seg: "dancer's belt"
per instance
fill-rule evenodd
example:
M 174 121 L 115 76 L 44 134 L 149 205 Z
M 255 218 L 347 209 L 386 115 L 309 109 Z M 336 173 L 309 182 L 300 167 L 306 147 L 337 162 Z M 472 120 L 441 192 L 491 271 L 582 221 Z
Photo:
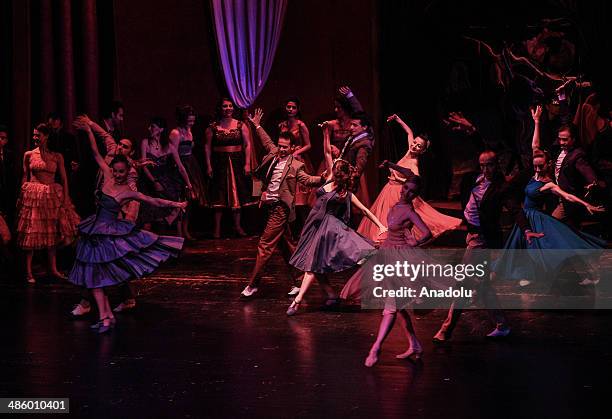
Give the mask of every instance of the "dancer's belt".
M 239 145 L 235 145 L 237 146 L 216 146 L 211 149 L 215 152 L 229 153 L 240 152 L 243 150 L 243 146 Z

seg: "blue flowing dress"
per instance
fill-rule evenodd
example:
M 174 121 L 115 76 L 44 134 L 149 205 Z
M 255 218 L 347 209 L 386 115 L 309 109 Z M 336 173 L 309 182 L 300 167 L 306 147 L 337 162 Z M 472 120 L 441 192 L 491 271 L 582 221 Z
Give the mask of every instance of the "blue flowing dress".
M 339 272 L 355 266 L 362 262 L 376 250 L 373 244 L 348 226 L 351 213 L 350 209 L 351 193 L 347 192 L 344 196 L 340 196 L 335 190 L 326 193 L 322 185 L 316 192 L 317 200 L 310 212 L 303 229 L 296 250 L 288 263 L 301 271 L 323 274 Z
M 605 241 L 589 234 L 574 230 L 562 222 L 542 212 L 548 192 L 540 190 L 546 183 L 532 178 L 525 188 L 525 198 L 523 206 L 523 210 L 530 224 L 530 228 L 533 232 L 544 233 L 543 237 L 531 240 L 531 244 L 528 244 L 520 227 L 515 225 L 504 246 L 504 250 L 495 264 L 493 269 L 500 279 L 535 279 L 539 274 L 556 272 L 565 262 L 574 257 L 579 257 L 585 260 L 597 258 L 606 245 Z M 526 252 L 514 252 L 518 250 L 526 250 Z
M 112 286 L 150 274 L 163 262 L 172 257 L 176 257 L 183 246 L 183 238 L 171 236 L 160 236 L 148 231 L 137 229 L 134 223 L 126 220 L 118 219 L 122 207 L 113 197 L 98 191 L 97 197 L 98 201 L 97 213 L 89 217 L 80 223 L 78 227 L 80 233 L 77 245 L 75 262 L 69 276 L 69 280 L 76 285 L 88 288 L 96 288 Z

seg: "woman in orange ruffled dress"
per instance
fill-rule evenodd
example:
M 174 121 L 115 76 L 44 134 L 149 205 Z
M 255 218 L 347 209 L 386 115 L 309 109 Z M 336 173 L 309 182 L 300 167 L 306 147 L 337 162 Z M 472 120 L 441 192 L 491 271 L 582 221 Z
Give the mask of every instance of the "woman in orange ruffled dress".
M 390 210 L 400 199 L 402 187 L 406 179 L 402 174 L 390 168 L 389 182 L 383 188 L 370 210 L 376 217 L 385 223 Z M 434 239 L 446 231 L 458 228 L 461 223 L 461 219 L 448 216 L 437 211 L 420 197 L 416 197 L 413 201 L 414 209 L 430 230 Z M 387 122 L 396 121 L 401 125 L 408 137 L 408 151 L 396 164 L 409 169 L 416 175 L 419 175 L 418 159 L 428 149 L 429 141 L 424 135 L 415 137 L 409 126 L 398 115 L 394 114 L 387 118 Z M 378 236 L 379 228 L 368 219 L 364 218 L 357 229 L 358 233 L 373 240 L 383 240 L 387 238 Z M 416 239 L 420 239 L 422 234 L 420 230 L 414 228 L 413 233 Z
M 50 150 L 48 144 L 50 129 L 46 124 L 40 124 L 33 130 L 33 140 L 38 145 L 35 149 L 24 154 L 23 165 L 24 171 L 20 195 L 18 202 L 17 233 L 17 245 L 26 252 L 26 269 L 27 279 L 29 283 L 35 282 L 32 272 L 32 261 L 34 250 L 47 250 L 50 275 L 60 279 L 68 279 L 57 270 L 56 255 L 56 249 L 59 245 L 72 243 L 76 237 L 79 218 L 70 199 L 67 180 L 62 154 Z M 62 184 L 56 183 L 55 178 L 59 174 Z

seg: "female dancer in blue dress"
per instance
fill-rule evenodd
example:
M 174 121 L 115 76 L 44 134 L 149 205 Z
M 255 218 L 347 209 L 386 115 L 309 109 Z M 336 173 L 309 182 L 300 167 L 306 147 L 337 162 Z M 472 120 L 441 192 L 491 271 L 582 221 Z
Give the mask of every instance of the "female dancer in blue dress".
M 332 162 L 329 130 L 324 129 L 324 145 L 325 159 L 328 170 L 327 182 L 316 191 L 317 201 L 310 212 L 303 229 L 295 252 L 288 263 L 305 273 L 299 292 L 287 311 L 287 316 L 295 315 L 306 292 L 316 277 L 327 296 L 326 305 L 331 305 L 338 302 L 338 298 L 325 275 L 346 270 L 365 260 L 375 249 L 371 242 L 360 235 L 348 226 L 351 214 L 350 205 L 354 205 L 378 226 L 381 235 L 388 230 L 350 191 L 351 167 L 346 160 L 338 160 Z
M 531 229 L 524 232 L 516 224 L 506 242 L 504 249 L 529 249 L 529 261 L 514 252 L 503 252 L 494 268 L 495 276 L 501 279 L 519 280 L 521 286 L 529 285 L 536 275 L 535 267 L 549 273 L 556 272 L 577 252 L 568 253 L 556 252 L 554 254 L 545 251 L 551 249 L 595 250 L 605 248 L 605 241 L 585 233 L 576 231 L 562 222 L 544 213 L 543 208 L 546 201 L 546 195 L 551 193 L 569 202 L 583 205 L 590 214 L 603 211 L 603 207 L 596 207 L 575 196 L 564 191 L 552 181 L 551 170 L 551 162 L 547 153 L 536 148 L 533 152 L 533 165 L 535 174 L 530 180 L 525 189 L 525 199 L 523 207 L 523 211 L 529 222 Z
M 104 183 L 98 192 L 97 212 L 79 224 L 79 239 L 77 244 L 76 259 L 68 279 L 76 285 L 85 287 L 92 290 L 99 312 L 99 321 L 93 327 L 100 333 L 106 332 L 116 323 L 104 289 L 152 273 L 164 261 L 173 256 L 177 256 L 183 245 L 183 237 L 160 236 L 145 230 L 138 230 L 133 222 L 118 219 L 122 204 L 131 200 L 135 200 L 159 207 L 174 207 L 185 210 L 187 202 L 175 202 L 147 196 L 135 191 L 131 190 L 127 182 L 130 165 L 126 157 L 118 154 L 108 165 L 100 154 L 91 130 L 88 132 L 95 159 L 104 175 Z
M 430 240 L 433 236 L 431 231 L 414 208 L 413 201 L 419 194 L 420 184 L 420 178 L 414 174 L 411 170 L 390 162 L 386 161 L 379 167 L 394 170 L 401 174 L 405 180 L 402 186 L 399 201 L 390 208 L 387 216 L 388 234 L 386 239 L 381 246 L 381 249 L 411 249 L 419 246 Z M 365 361 L 366 367 L 371 367 L 378 361 L 378 357 L 384 341 L 391 331 L 394 325 L 398 311 L 404 324 L 409 345 L 406 351 L 396 356 L 399 360 L 413 356 L 418 360 L 421 356 L 423 351 L 422 346 L 417 337 L 408 311 L 404 308 L 398 308 L 395 298 L 386 301 L 376 340 L 372 346 Z M 360 269 L 347 283 L 339 296 L 344 299 L 357 298 L 372 290 L 366 290 L 372 282 L 362 283 L 363 274 Z M 419 239 L 417 240 L 413 233 L 413 228 L 419 229 Z M 409 301 L 402 301 L 400 305 L 404 307 L 408 305 Z

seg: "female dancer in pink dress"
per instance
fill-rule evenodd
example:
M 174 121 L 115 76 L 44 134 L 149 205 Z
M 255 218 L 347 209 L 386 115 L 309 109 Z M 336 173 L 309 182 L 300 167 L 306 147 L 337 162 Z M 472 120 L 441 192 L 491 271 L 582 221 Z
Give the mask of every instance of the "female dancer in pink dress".
M 30 284 L 35 282 L 32 272 L 32 260 L 34 250 L 47 249 L 49 269 L 52 276 L 62 279 L 68 278 L 58 271 L 56 260 L 56 249 L 59 245 L 72 243 L 76 237 L 79 218 L 70 199 L 67 180 L 62 154 L 49 150 L 48 143 L 50 128 L 45 124 L 40 124 L 33 130 L 33 141 L 39 145 L 35 149 L 24 154 L 23 165 L 24 172 L 18 206 L 17 229 L 17 245 L 26 251 L 26 270 L 27 280 Z M 62 184 L 55 183 L 55 178 L 58 173 Z
M 417 196 L 413 200 L 412 204 L 415 210 L 431 231 L 434 239 L 446 231 L 458 228 L 462 220 L 442 214 L 425 202 L 421 197 Z M 386 220 L 390 209 L 399 201 L 403 184 L 405 180 L 402 174 L 395 170 L 391 169 L 388 183 L 383 188 L 370 210 L 375 215 L 382 220 Z M 414 137 L 412 130 L 394 113 L 386 121 L 397 121 L 408 135 L 408 151 L 396 164 L 409 169 L 416 175 L 419 176 L 418 159 L 427 149 L 429 144 L 427 139 L 420 136 Z M 357 231 L 365 237 L 375 240 L 378 234 L 378 227 L 365 217 L 361 222 Z M 414 230 L 414 236 L 419 239 L 422 233 L 418 230 Z

